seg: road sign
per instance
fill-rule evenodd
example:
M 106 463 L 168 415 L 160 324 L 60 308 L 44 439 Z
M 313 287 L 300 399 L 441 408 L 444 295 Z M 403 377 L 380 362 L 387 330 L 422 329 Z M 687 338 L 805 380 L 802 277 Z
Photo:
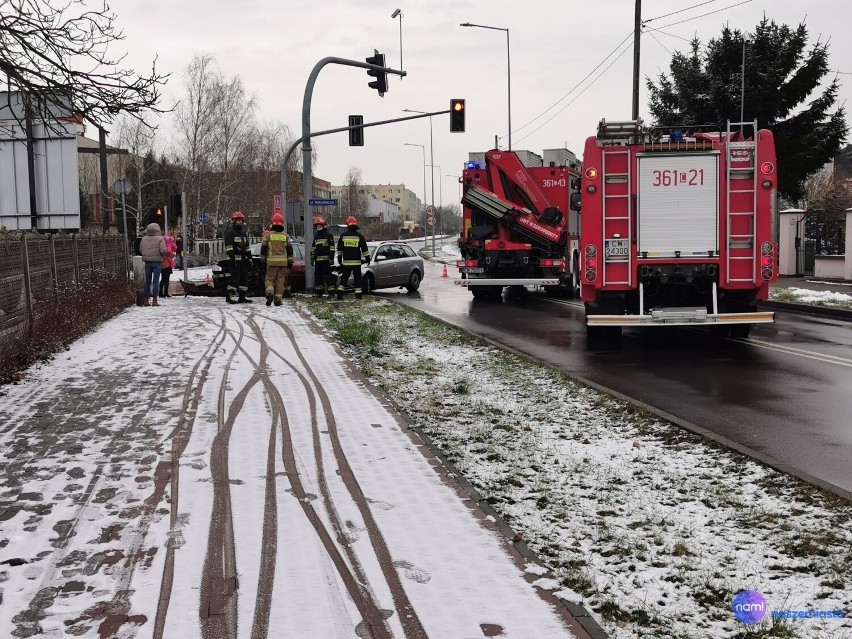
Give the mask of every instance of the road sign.
M 274 213 L 282 213 L 283 210 L 282 205 L 282 195 L 274 195 L 274 202 L 273 209 Z
M 339 203 L 337 199 L 321 199 L 309 198 L 309 205 L 314 206 L 335 206 Z
M 116 195 L 129 195 L 132 189 L 132 186 L 130 181 L 126 179 L 118 179 L 114 184 L 113 190 Z
M 208 219 L 208 215 L 201 213 L 198 217 L 198 222 L 202 224 L 206 223 Z
M 432 226 L 434 226 L 436 222 L 436 218 L 433 216 L 428 216 L 426 220 L 427 225 Z
M 433 215 L 437 212 L 436 211 L 435 207 L 432 205 L 428 205 L 425 210 L 426 214 L 429 215 Z

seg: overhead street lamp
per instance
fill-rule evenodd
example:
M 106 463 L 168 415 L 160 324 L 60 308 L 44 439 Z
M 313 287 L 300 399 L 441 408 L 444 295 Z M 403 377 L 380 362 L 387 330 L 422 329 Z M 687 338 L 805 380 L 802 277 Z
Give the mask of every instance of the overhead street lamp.
M 434 158 L 432 118 L 430 114 L 429 118 L 430 128 L 430 163 L 434 164 Z M 435 195 L 434 190 L 434 171 L 432 171 L 431 182 L 431 204 L 434 206 Z M 435 245 L 435 238 L 434 227 L 433 225 L 432 239 L 433 237 L 432 246 L 433 258 L 436 254 Z M 403 112 L 420 113 L 422 114 L 431 112 L 408 109 L 403 109 Z
M 425 218 L 425 211 L 427 194 L 426 191 L 426 173 L 425 150 L 425 146 L 420 144 L 412 143 L 404 143 L 404 145 L 413 146 L 417 146 L 421 148 L 423 156 L 423 179 L 424 181 L 423 186 L 424 198 L 423 202 L 424 210 L 423 214 L 424 230 L 424 251 L 426 247 Z
M 400 70 L 404 69 L 403 68 L 402 61 L 402 18 L 404 15 L 401 10 L 398 8 L 392 13 L 391 18 L 394 19 L 398 17 L 400 18 L 399 22 L 400 40 Z M 399 77 L 402 79 L 402 76 Z
M 494 30 L 505 31 L 507 39 L 507 68 L 508 90 L 508 145 L 510 152 L 512 149 L 512 136 L 511 113 L 511 75 L 510 52 L 510 45 L 509 28 L 504 28 L 475 24 L 467 22 L 459 25 L 463 27 L 474 27 Z

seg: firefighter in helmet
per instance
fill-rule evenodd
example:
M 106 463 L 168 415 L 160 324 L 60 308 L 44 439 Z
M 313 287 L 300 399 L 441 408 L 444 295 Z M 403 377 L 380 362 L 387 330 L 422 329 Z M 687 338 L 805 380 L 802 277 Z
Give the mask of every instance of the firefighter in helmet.
M 367 263 L 369 257 L 367 244 L 363 235 L 359 232 L 356 218 L 351 216 L 346 219 L 347 229 L 340 236 L 337 246 L 337 259 L 342 268 L 337 290 L 337 300 L 343 300 L 345 286 L 349 278 L 350 272 L 354 277 L 354 290 L 357 300 L 362 298 L 361 277 L 361 263 Z
M 334 291 L 334 276 L 331 269 L 335 254 L 334 237 L 327 229 L 325 220 L 321 217 L 317 217 L 314 221 L 315 232 L 310 257 L 310 264 L 314 267 L 315 279 L 315 296 L 323 296 L 327 291 L 330 296 Z
M 261 256 L 265 256 L 266 266 L 265 285 L 266 305 L 270 306 L 274 302 L 276 306 L 282 305 L 282 298 L 292 298 L 290 284 L 290 270 L 293 264 L 293 248 L 288 235 L 284 230 L 284 220 L 281 214 L 277 213 L 272 216 L 270 230 L 262 236 Z
M 242 212 L 237 211 L 232 214 L 231 219 L 232 225 L 225 234 L 224 241 L 226 253 L 230 262 L 230 279 L 227 289 L 226 301 L 230 303 L 250 303 L 246 296 L 248 289 L 248 273 L 251 259 L 245 225 L 245 217 Z

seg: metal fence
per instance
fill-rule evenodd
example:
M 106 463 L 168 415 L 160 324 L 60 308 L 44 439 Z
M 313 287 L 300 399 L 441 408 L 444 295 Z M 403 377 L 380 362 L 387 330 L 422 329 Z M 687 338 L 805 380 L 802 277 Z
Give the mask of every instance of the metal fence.
M 8 344 L 25 334 L 39 303 L 56 298 L 61 291 L 66 291 L 89 281 L 98 273 L 126 275 L 128 271 L 122 235 L 106 235 L 93 237 L 25 234 L 0 239 L 0 344 Z

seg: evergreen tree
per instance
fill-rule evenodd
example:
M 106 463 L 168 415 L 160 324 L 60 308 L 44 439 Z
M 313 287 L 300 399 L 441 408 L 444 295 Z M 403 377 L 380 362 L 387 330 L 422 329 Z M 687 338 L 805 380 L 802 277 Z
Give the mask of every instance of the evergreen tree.
M 780 193 L 793 201 L 802 198 L 806 178 L 816 172 L 837 153 L 848 131 L 844 108 L 836 106 L 838 83 L 836 78 L 820 91 L 820 82 L 829 72 L 827 43 L 816 42 L 807 52 L 807 30 L 804 22 L 794 29 L 764 18 L 756 27 L 754 34 L 746 34 L 745 81 L 743 116 L 744 121 L 758 120 L 758 127 L 771 129 L 775 137 Z M 692 41 L 690 54 L 675 52 L 670 66 L 671 76 L 660 74 L 657 84 L 647 78 L 651 112 L 657 125 L 666 126 L 682 124 L 713 124 L 724 128 L 727 120 L 740 122 L 743 42 L 744 34 L 725 25 L 720 36 L 711 40 L 703 53 L 698 39 Z

